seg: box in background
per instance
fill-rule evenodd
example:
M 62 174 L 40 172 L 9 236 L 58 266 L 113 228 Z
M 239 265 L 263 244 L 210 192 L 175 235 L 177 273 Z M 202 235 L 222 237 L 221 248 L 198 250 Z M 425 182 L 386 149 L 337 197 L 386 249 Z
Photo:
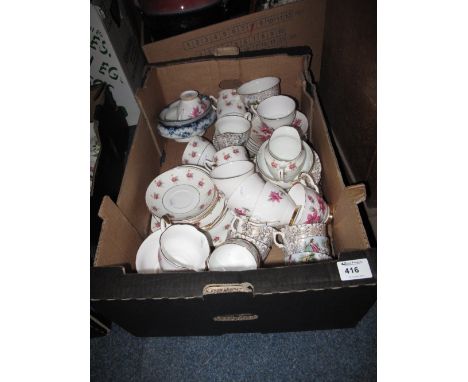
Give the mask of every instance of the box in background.
M 144 73 L 144 67 L 146 63 L 139 41 L 127 19 L 122 13 L 125 8 L 119 0 L 92 0 L 90 11 L 91 20 L 90 31 L 90 73 L 91 85 L 104 82 L 110 86 L 113 96 L 118 106 L 125 107 L 128 125 L 137 125 L 140 111 L 134 96 L 135 92 L 142 84 Z
M 312 49 L 313 57 L 311 68 L 316 82 L 320 77 L 320 71 L 325 20 L 326 0 L 303 0 L 257 12 L 165 39 L 153 42 L 143 41 L 143 50 L 149 63 L 159 63 L 201 56 L 213 55 L 218 47 L 237 46 L 241 52 L 298 46 L 308 46 Z

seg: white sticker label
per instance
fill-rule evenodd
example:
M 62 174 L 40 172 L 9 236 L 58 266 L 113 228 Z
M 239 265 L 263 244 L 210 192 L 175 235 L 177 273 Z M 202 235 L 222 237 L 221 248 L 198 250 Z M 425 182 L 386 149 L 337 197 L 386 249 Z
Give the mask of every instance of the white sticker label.
M 341 280 L 344 281 L 356 280 L 357 279 L 372 278 L 372 273 L 369 266 L 367 259 L 354 259 L 356 260 L 341 261 L 337 262 L 337 265 Z

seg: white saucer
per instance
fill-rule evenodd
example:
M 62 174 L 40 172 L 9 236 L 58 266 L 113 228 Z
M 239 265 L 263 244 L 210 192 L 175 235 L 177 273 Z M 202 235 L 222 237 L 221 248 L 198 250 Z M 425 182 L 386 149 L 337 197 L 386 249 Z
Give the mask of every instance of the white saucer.
M 162 233 L 162 230 L 157 230 L 147 237 L 140 246 L 138 250 L 135 263 L 136 263 L 136 269 L 138 273 L 160 273 L 161 270 L 158 258 L 159 244 L 159 240 Z
M 151 232 L 154 232 L 160 229 L 160 223 L 161 219 L 153 215 L 151 217 L 151 221 L 150 226 Z

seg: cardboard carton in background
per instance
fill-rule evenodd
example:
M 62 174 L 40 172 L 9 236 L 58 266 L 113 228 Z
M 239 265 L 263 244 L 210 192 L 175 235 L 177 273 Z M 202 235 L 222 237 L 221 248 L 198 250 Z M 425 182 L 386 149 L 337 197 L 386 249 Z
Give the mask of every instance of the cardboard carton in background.
M 143 50 L 149 63 L 158 63 L 200 56 L 213 55 L 216 48 L 230 46 L 237 46 L 241 52 L 246 51 L 260 50 L 298 46 L 310 46 L 313 52 L 312 71 L 316 81 L 320 79 L 320 70 L 325 19 L 326 0 L 303 0 L 240 17 L 155 42 L 144 44 Z
M 134 96 L 135 91 L 141 86 L 144 73 L 145 59 L 138 39 L 128 21 L 126 15 L 121 13 L 124 7 L 119 6 L 120 1 L 96 0 L 91 4 L 90 14 L 91 18 L 90 31 L 90 75 L 91 85 L 104 82 L 110 86 L 112 94 L 118 106 L 124 107 L 127 113 L 127 125 L 137 125 L 140 111 Z

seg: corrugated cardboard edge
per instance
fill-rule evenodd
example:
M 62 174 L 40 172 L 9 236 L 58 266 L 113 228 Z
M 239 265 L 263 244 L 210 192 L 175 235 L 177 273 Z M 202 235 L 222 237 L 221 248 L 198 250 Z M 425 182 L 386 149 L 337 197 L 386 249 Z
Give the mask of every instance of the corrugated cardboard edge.
M 107 266 L 110 264 L 101 264 L 100 258 L 103 251 L 107 254 L 106 259 L 110 259 L 112 264 L 127 264 L 127 259 L 126 252 L 131 251 L 136 252 L 143 240 L 136 229 L 131 224 L 118 207 L 108 196 L 104 196 L 98 215 L 103 219 L 94 262 L 94 266 Z M 123 241 L 124 247 L 120 245 L 113 238 L 125 234 L 127 240 Z M 107 224 L 111 216 L 113 220 L 113 224 Z M 135 267 L 134 262 L 131 266 Z

